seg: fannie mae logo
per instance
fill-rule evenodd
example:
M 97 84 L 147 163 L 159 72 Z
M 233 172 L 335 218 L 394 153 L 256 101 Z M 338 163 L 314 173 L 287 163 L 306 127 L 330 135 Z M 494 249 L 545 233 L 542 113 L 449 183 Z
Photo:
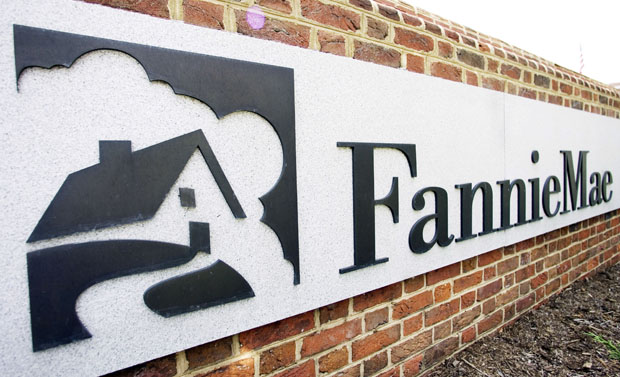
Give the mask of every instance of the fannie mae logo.
M 293 69 L 253 63 L 30 27 L 14 25 L 15 64 L 17 79 L 27 67 L 49 68 L 60 65 L 68 68 L 83 55 L 94 50 L 115 50 L 129 55 L 140 63 L 151 81 L 158 80 L 168 83 L 176 93 L 192 97 L 209 106 L 219 118 L 237 111 L 250 111 L 263 117 L 274 129 L 282 146 L 283 161 L 278 180 L 268 192 L 259 198 L 264 208 L 261 221 L 273 230 L 281 245 L 284 257 L 293 268 L 293 284 L 300 283 L 296 170 Z M 201 129 L 134 151 L 130 140 L 99 141 L 99 163 L 69 174 L 28 238 L 28 243 L 109 227 L 149 220 L 156 214 L 192 155 L 198 150 L 204 163 L 212 175 L 232 215 L 239 220 L 247 217 L 209 142 Z M 190 262 L 199 252 L 210 253 L 210 226 L 203 222 L 188 222 L 189 245 L 138 239 L 98 241 L 68 244 L 35 250 L 27 254 L 33 351 L 39 351 L 91 337 L 75 311 L 76 301 L 81 293 L 96 283 L 119 277 L 178 266 Z M 243 276 L 223 261 L 218 260 L 210 266 L 157 283 L 144 292 L 144 303 L 157 314 L 168 317 L 253 297 L 254 291 Z M 177 193 L 180 206 L 189 208 L 197 206 L 193 188 L 181 187 Z
M 374 151 L 380 147 L 399 151 L 407 161 L 410 179 L 416 179 L 418 158 L 415 144 L 334 141 L 334 147 L 350 149 L 352 172 L 343 182 L 352 182 L 353 220 L 353 265 L 337 269 L 341 275 L 389 261 L 375 256 L 375 206 L 383 205 L 390 209 L 393 223 L 398 223 L 402 209 L 427 213 L 411 224 L 408 239 L 398 240 L 414 254 L 426 253 L 437 245 L 442 247 L 560 215 L 611 201 L 613 177 L 610 171 L 592 172 L 588 171 L 588 151 L 558 150 L 561 174 L 544 177 L 524 177 L 493 182 L 459 182 L 451 188 L 435 186 L 422 187 L 413 194 L 410 204 L 399 203 L 399 177 L 393 177 L 390 193 L 382 198 L 375 198 Z M 143 67 L 151 81 L 158 80 L 168 83 L 176 93 L 192 97 L 209 106 L 219 118 L 237 111 L 250 111 L 264 118 L 277 134 L 282 150 L 282 165 L 278 180 L 260 200 L 263 205 L 262 222 L 274 232 L 281 246 L 283 257 L 293 268 L 293 284 L 300 284 L 294 92 L 292 69 L 15 25 L 14 30 L 16 76 L 29 67 L 71 66 L 80 56 L 92 51 L 105 49 L 119 51 L 135 58 Z M 99 140 L 99 163 L 69 173 L 26 241 L 35 245 L 39 241 L 153 219 L 167 197 L 178 195 L 180 207 L 190 208 L 198 206 L 193 188 L 181 186 L 176 194 L 170 192 L 194 152 L 199 151 L 202 163 L 207 167 L 234 218 L 244 219 L 246 214 L 205 134 L 199 129 L 134 151 L 130 140 Z M 75 305 L 79 295 L 94 284 L 118 277 L 164 269 L 188 263 L 200 252 L 211 253 L 211 229 L 208 222 L 189 221 L 187 225 L 189 245 L 141 239 L 91 241 L 37 249 L 27 254 L 32 338 L 34 352 L 92 337 L 76 314 Z M 232 266 L 218 260 L 209 266 L 156 283 L 144 292 L 144 304 L 156 313 L 168 317 L 254 297 L 255 292 L 246 279 Z M 449 213 L 449 188 L 460 204 L 460 214 Z M 460 229 L 449 229 L 449 218 L 459 218 Z M 531 164 L 539 163 L 539 152 L 532 151 Z M 480 222 L 474 221 L 474 212 L 481 212 Z M 499 212 L 499 222 L 494 220 L 494 209 Z

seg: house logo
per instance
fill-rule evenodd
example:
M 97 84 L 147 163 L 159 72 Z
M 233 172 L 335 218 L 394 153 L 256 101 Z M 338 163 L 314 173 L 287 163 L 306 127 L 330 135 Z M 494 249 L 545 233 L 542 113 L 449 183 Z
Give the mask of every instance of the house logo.
M 269 192 L 259 198 L 265 208 L 261 221 L 272 229 L 279 239 L 285 259 L 293 266 L 293 285 L 300 282 L 296 169 L 294 93 L 292 69 L 42 29 L 14 25 L 15 62 L 17 79 L 27 67 L 49 68 L 59 65 L 69 68 L 80 56 L 92 51 L 104 49 L 117 51 L 130 55 L 142 65 L 151 81 L 157 80 L 167 82 L 176 93 L 192 97 L 209 106 L 219 118 L 237 111 L 249 111 L 264 117 L 277 133 L 283 151 L 283 163 L 279 178 Z M 28 238 L 30 243 L 98 229 L 149 220 L 155 216 L 191 157 L 198 150 L 234 217 L 242 220 L 246 215 L 215 154 L 201 129 L 132 152 L 131 141 L 99 141 L 99 163 L 69 174 Z M 96 241 L 50 247 L 28 252 L 27 257 L 33 351 L 39 351 L 91 337 L 76 313 L 75 306 L 79 295 L 92 285 L 109 279 L 182 265 L 193 259 L 200 252 L 211 253 L 209 223 L 188 222 L 189 245 L 139 239 Z M 254 297 L 254 291 L 242 275 L 223 261 L 218 260 L 210 266 L 168 279 L 151 286 L 144 294 L 144 303 L 157 314 L 168 317 Z M 194 189 L 181 187 L 178 193 L 181 207 L 196 207 Z

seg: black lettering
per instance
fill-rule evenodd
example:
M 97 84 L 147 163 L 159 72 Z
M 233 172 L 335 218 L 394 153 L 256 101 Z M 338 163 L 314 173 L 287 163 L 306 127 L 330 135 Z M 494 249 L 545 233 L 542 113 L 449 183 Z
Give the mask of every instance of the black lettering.
M 390 193 L 382 199 L 375 200 L 374 183 L 374 148 L 393 148 L 403 153 L 407 159 L 412 177 L 416 177 L 416 154 L 415 145 L 411 144 L 358 143 L 352 142 L 338 142 L 337 147 L 347 147 L 352 149 L 353 191 L 354 243 L 354 266 L 339 269 L 341 274 L 388 261 L 388 258 L 376 259 L 375 254 L 375 205 L 385 205 L 390 209 L 394 223 L 398 223 L 398 178 L 393 177 Z
M 501 228 L 498 230 L 503 230 L 512 227 L 510 223 L 510 218 L 511 196 L 513 188 L 517 186 L 518 201 L 517 199 L 518 209 L 518 219 L 516 225 L 522 225 L 527 223 L 526 219 L 525 204 L 525 185 L 524 181 L 520 179 L 516 179 L 511 182 L 507 180 L 497 182 L 501 188 Z
M 602 187 L 601 174 L 595 171 L 590 177 L 590 183 L 594 185 L 590 188 L 589 201 L 590 206 L 594 206 L 602 203 L 602 193 L 601 191 Z
M 588 207 L 586 187 L 587 171 L 587 155 L 588 151 L 580 151 L 578 160 L 577 173 L 575 174 L 571 151 L 559 151 L 563 154 L 564 168 L 564 183 L 563 187 L 564 193 L 564 201 L 562 215 L 571 211 L 568 207 L 568 196 L 570 192 L 570 199 L 572 210 L 575 210 L 577 206 L 577 194 L 580 193 L 580 209 Z
M 493 232 L 493 194 L 491 185 L 486 182 L 482 182 L 475 185 L 472 189 L 472 183 L 458 185 L 454 186 L 460 190 L 461 210 L 461 237 L 454 241 L 458 242 L 477 237 L 472 232 L 472 209 L 474 197 L 478 190 L 482 190 L 482 208 L 483 230 L 477 235 L 484 235 Z
M 612 197 L 613 191 L 609 191 L 609 194 L 607 193 L 608 185 L 611 185 L 613 182 L 613 178 L 611 172 L 607 171 L 606 170 L 603 174 L 602 179 L 602 195 L 603 199 L 606 203 L 610 201 Z
M 560 192 L 560 183 L 559 179 L 555 176 L 549 176 L 545 181 L 543 188 L 543 197 L 542 195 L 543 207 L 544 213 L 549 217 L 554 217 L 558 213 L 560 209 L 560 204 L 558 200 L 554 211 L 551 211 L 550 202 L 550 196 Z M 553 188 L 551 188 L 551 183 L 553 183 Z
M 528 180 L 531 184 L 531 213 L 532 217 L 530 221 L 531 222 L 539 221 L 543 218 L 540 215 L 540 178 L 534 178 Z
M 433 192 L 435 200 L 435 214 L 425 216 L 419 219 L 412 227 L 409 234 L 409 245 L 411 250 L 415 253 L 424 253 L 431 249 L 435 243 L 442 247 L 448 246 L 454 239 L 454 235 L 448 235 L 448 199 L 447 192 L 443 189 L 439 187 L 427 187 L 417 192 L 412 199 L 412 208 L 417 211 L 422 210 L 425 206 L 425 200 L 423 196 L 427 192 Z M 425 226 L 430 220 L 435 220 L 435 232 L 431 242 L 425 242 L 423 236 Z

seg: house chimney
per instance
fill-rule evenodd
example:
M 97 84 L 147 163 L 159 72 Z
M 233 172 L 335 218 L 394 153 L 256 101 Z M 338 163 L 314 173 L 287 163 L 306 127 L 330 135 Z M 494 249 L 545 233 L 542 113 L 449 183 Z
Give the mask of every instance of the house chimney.
M 131 141 L 127 140 L 122 140 L 118 141 L 114 140 L 100 140 L 99 145 L 100 163 L 107 163 L 113 161 L 119 162 L 120 161 L 125 161 L 129 159 L 131 154 Z

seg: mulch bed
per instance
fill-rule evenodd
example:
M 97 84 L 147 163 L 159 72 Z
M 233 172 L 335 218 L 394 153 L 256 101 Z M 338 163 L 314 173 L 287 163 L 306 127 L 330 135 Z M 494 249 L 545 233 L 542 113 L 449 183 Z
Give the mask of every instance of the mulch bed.
M 620 347 L 620 263 L 587 279 L 575 282 L 560 294 L 553 297 L 544 305 L 524 315 L 513 324 L 493 335 L 483 339 L 445 361 L 429 373 L 427 377 L 478 376 L 519 377 L 526 376 L 620 376 L 620 360 L 611 359 L 605 345 L 594 341 L 587 333 L 592 333 L 613 341 Z

